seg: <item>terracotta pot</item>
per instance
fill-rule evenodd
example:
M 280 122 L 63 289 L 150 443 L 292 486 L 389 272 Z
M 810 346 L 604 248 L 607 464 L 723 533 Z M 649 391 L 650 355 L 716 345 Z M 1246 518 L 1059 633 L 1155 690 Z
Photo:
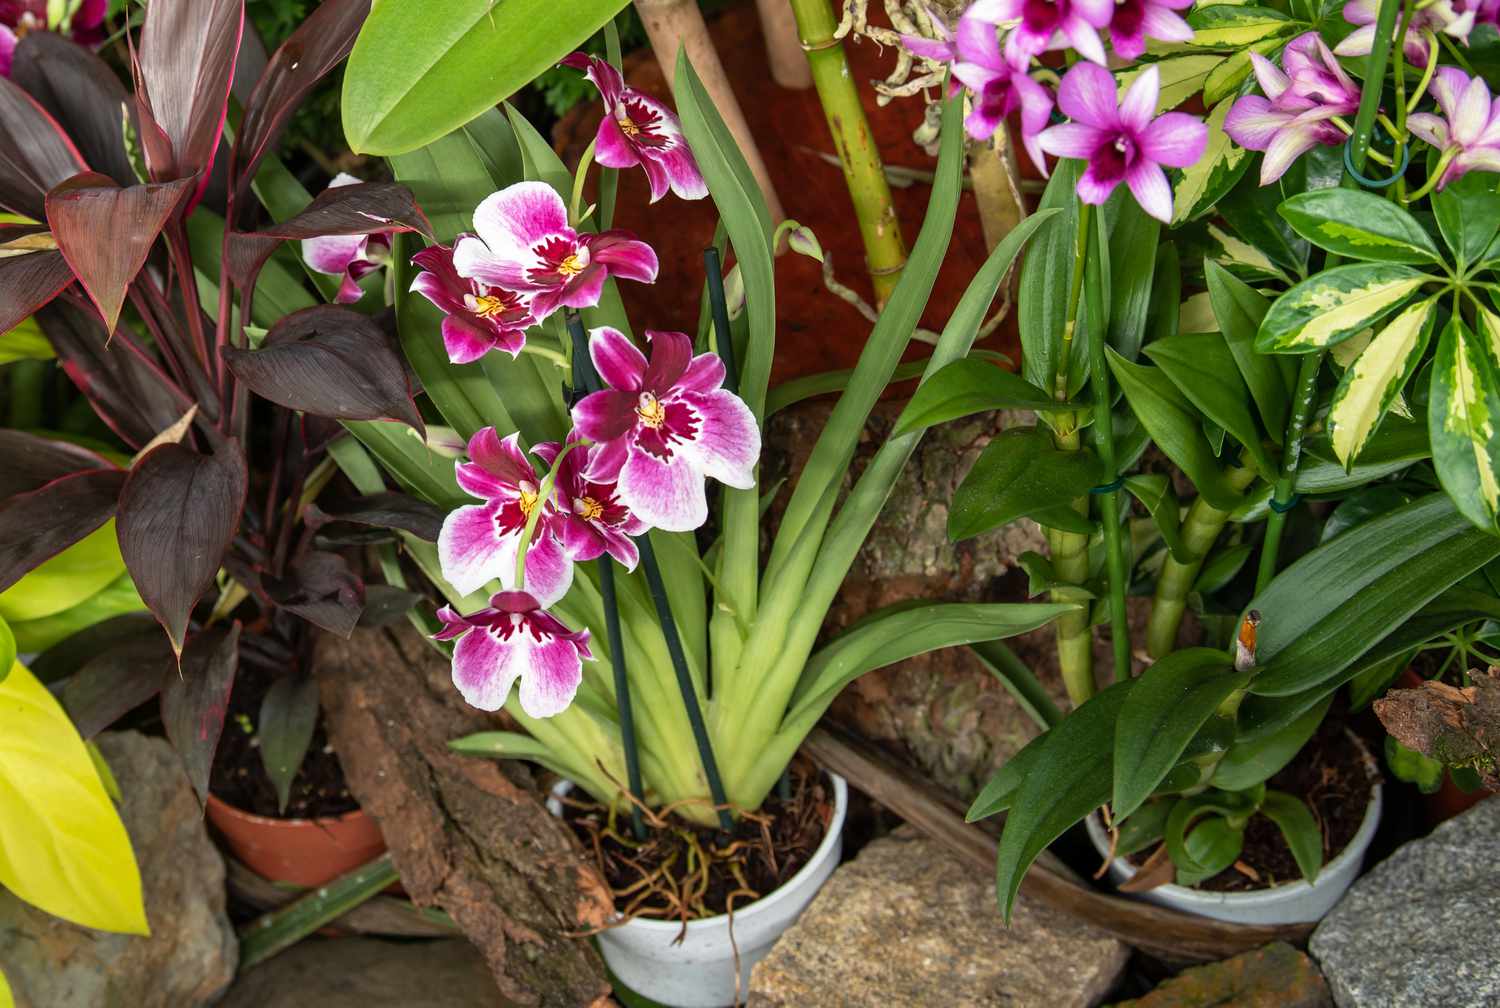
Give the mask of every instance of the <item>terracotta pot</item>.
M 232 855 L 253 871 L 271 881 L 311 888 L 320 886 L 372 860 L 387 849 L 375 820 L 361 808 L 337 817 L 318 819 L 274 819 L 246 812 L 210 795 L 207 801 L 207 818 L 221 834 Z
M 1429 826 L 1435 826 L 1468 810 L 1495 792 L 1482 788 L 1466 793 L 1455 784 L 1450 773 L 1444 771 L 1438 792 L 1422 795 L 1426 821 Z M 1421 688 L 1424 678 L 1408 666 L 1401 674 L 1397 684 L 1403 688 L 1412 689 Z

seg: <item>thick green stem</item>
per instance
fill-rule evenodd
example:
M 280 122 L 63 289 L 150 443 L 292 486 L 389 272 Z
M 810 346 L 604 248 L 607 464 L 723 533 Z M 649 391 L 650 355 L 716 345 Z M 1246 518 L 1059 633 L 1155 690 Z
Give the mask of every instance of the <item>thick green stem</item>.
M 834 37 L 836 22 L 829 0 L 791 0 L 791 5 L 818 96 L 823 107 L 859 225 L 877 303 L 884 304 L 893 291 L 908 257 L 885 171 L 840 40 Z
M 1189 592 L 1196 581 L 1205 558 L 1231 514 L 1214 507 L 1200 496 L 1191 506 L 1181 528 L 1181 537 L 1185 548 L 1193 558 L 1190 563 L 1179 562 L 1168 553 L 1159 576 L 1147 629 L 1147 649 L 1152 658 L 1159 659 L 1175 649 L 1177 636 Z M 1229 483 L 1237 491 L 1243 490 L 1254 480 L 1256 473 L 1252 468 L 1233 468 L 1226 473 Z

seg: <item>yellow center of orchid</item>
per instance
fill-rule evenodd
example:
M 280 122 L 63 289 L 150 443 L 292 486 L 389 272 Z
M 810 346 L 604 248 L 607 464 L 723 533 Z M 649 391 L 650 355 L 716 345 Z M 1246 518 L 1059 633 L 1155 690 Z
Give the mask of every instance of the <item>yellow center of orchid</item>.
M 585 269 L 585 264 L 582 258 L 577 252 L 568 256 L 559 263 L 557 270 L 564 277 L 571 278 L 580 274 Z
M 636 414 L 644 425 L 652 429 L 659 429 L 665 424 L 666 418 L 665 409 L 657 398 L 649 392 L 642 392 L 639 398 Z
M 477 316 L 488 319 L 502 314 L 506 309 L 506 305 L 503 299 L 492 295 L 471 296 L 471 311 Z
M 590 521 L 597 521 L 601 519 L 605 510 L 601 503 L 590 497 L 586 496 L 575 501 L 576 512 L 584 519 Z
M 641 131 L 640 128 L 629 116 L 621 114 L 616 119 L 621 130 L 626 136 L 634 138 L 640 136 Z
M 539 494 L 533 489 L 524 486 L 520 488 L 519 504 L 523 517 L 529 518 L 532 512 L 535 508 L 539 499 Z

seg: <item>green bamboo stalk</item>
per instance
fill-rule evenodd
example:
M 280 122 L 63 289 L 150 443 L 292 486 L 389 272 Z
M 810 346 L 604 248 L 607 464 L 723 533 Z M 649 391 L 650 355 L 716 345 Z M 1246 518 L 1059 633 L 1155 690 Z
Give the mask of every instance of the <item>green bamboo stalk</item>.
M 241 932 L 239 968 L 242 972 L 276 955 L 372 898 L 399 879 L 388 852 L 374 860 L 306 894 L 290 904 L 267 913 L 248 924 Z
M 790 0 L 818 96 L 823 107 L 859 225 L 877 304 L 883 305 L 892 294 L 908 257 L 878 147 L 875 143 L 840 40 L 834 37 L 836 22 L 829 0 Z

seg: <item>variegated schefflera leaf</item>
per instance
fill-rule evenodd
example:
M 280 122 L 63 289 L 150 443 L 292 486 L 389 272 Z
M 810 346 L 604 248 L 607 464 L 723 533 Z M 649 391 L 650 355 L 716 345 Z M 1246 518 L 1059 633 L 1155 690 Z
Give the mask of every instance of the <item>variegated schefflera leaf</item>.
M 1208 131 L 1208 137 L 1204 154 L 1192 165 L 1181 170 L 1174 187 L 1174 227 L 1208 213 L 1221 197 L 1230 190 L 1244 173 L 1250 161 L 1250 151 L 1235 144 L 1224 130 L 1224 123 L 1233 101 L 1226 99 L 1213 108 L 1205 121 Z
M 1402 306 L 1424 284 L 1439 279 L 1401 263 L 1357 263 L 1328 269 L 1291 288 L 1275 301 L 1260 325 L 1255 348 L 1262 353 L 1308 353 L 1325 349 L 1372 326 Z
M 1429 395 L 1429 432 L 1434 462 L 1441 484 L 1461 513 L 1478 527 L 1500 532 L 1497 517 L 1500 513 L 1500 351 L 1500 318 L 1482 309 L 1479 323 L 1484 332 L 1475 332 L 1455 313 L 1440 338 L 1433 365 Z
M 1354 260 L 1425 265 L 1443 263 L 1442 254 L 1433 240 L 1417 220 L 1392 202 L 1370 193 L 1340 188 L 1332 188 L 1297 194 L 1282 202 L 1277 211 L 1298 234 L 1325 250 Z
M 1328 437 L 1338 460 L 1349 469 L 1419 364 L 1429 342 L 1436 314 L 1436 297 L 1411 304 L 1394 317 L 1349 363 L 1333 396 L 1327 418 Z

